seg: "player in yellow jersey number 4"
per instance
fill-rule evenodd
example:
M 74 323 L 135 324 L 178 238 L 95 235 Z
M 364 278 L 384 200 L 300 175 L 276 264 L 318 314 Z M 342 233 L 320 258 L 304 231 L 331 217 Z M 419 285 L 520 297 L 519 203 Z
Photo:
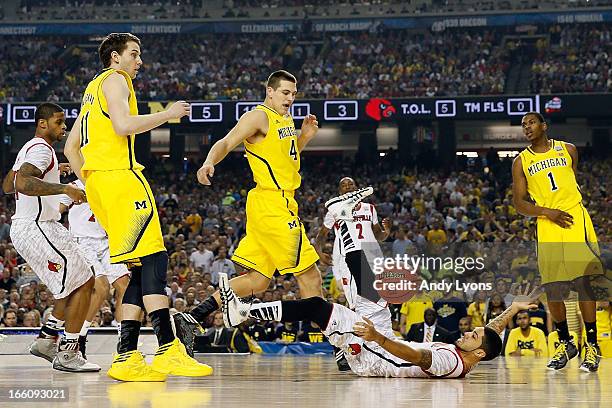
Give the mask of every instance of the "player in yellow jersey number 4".
M 320 273 L 316 265 L 319 257 L 307 237 L 298 215 L 298 206 L 293 193 L 301 185 L 300 166 L 300 153 L 318 131 L 317 116 L 309 115 L 304 119 L 299 137 L 289 111 L 297 93 L 297 79 L 289 72 L 281 70 L 271 74 L 267 82 L 265 101 L 253 110 L 244 114 L 233 129 L 223 138 L 213 145 L 204 163 L 197 173 L 198 181 L 204 185 L 210 185 L 215 170 L 214 166 L 224 159 L 234 148 L 243 143 L 256 186 L 248 194 L 246 205 L 246 234 L 232 256 L 232 261 L 246 268 L 250 272 L 231 280 L 231 287 L 238 296 L 247 296 L 265 291 L 275 271 L 284 274 L 295 274 L 303 298 L 322 296 Z M 216 293 L 190 313 L 200 322 L 220 305 L 220 293 Z M 246 318 L 248 309 L 235 314 L 224 313 L 225 324 L 232 327 Z
M 597 341 L 596 316 L 596 304 L 591 285 L 591 277 L 603 274 L 596 235 L 588 213 L 582 204 L 582 197 L 576 179 L 578 152 L 573 144 L 551 139 L 547 135 L 548 126 L 541 114 L 537 112 L 529 112 L 522 117 L 523 133 L 531 144 L 516 157 L 512 167 L 514 204 L 518 212 L 524 215 L 537 218 L 537 247 L 538 265 L 548 299 L 548 305 L 559 335 L 560 343 L 546 367 L 556 370 L 564 368 L 569 361 L 579 353 L 570 335 L 567 323 L 565 305 L 563 301 L 564 294 L 569 292 L 570 285 L 578 293 L 581 312 L 584 320 L 587 338 L 585 358 L 579 369 L 588 372 L 597 371 L 601 354 Z

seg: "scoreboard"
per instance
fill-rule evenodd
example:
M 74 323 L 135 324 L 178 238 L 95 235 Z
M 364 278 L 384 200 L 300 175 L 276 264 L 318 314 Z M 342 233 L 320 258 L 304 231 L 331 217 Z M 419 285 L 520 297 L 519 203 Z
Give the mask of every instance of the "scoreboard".
M 467 120 L 509 120 L 531 111 L 537 111 L 548 117 L 612 117 L 612 94 L 570 95 L 541 95 L 502 96 L 488 96 L 388 99 L 375 97 L 370 99 L 296 100 L 290 110 L 294 119 L 300 120 L 311 114 L 315 114 L 320 122 L 379 121 L 430 120 L 444 119 Z M 232 125 L 245 113 L 255 108 L 262 101 L 191 101 L 191 114 L 181 120 L 182 124 L 216 124 Z M 0 105 L 5 113 L 4 120 L 7 125 L 33 123 L 36 104 L 30 103 L 12 103 Z M 139 113 L 152 113 L 169 107 L 169 102 L 140 102 Z M 66 111 L 67 120 L 77 119 L 79 111 L 79 103 L 59 103 Z

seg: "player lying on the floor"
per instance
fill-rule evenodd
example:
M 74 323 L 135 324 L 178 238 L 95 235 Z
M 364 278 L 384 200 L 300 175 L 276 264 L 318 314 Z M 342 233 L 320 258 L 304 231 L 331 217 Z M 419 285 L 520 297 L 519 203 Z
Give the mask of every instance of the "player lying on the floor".
M 278 301 L 248 305 L 237 298 L 231 289 L 226 274 L 220 274 L 220 287 L 224 301 L 222 307 L 243 309 L 239 311 L 234 310 L 234 316 L 248 309 L 248 316 L 262 320 L 289 322 L 308 320 L 315 322 L 320 328 L 331 344 L 345 350 L 348 363 L 355 374 L 362 376 L 460 378 L 464 376 L 481 361 L 491 360 L 500 354 L 502 347 L 502 341 L 499 335 L 504 329 L 512 317 L 521 310 L 538 307 L 526 297 L 521 297 L 520 301 L 516 301 L 500 315 L 485 327 L 478 327 L 467 333 L 454 344 L 432 342 L 426 343 L 418 343 L 399 340 L 384 327 L 391 327 L 391 321 L 375 324 L 367 318 L 362 318 L 358 313 L 338 304 L 330 303 L 319 297 L 290 301 Z

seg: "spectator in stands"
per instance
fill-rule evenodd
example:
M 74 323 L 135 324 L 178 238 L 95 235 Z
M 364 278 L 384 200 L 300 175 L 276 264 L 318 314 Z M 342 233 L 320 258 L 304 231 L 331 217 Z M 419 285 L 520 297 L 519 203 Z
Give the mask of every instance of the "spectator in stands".
M 227 259 L 227 247 L 221 246 L 218 250 L 218 255 L 212 265 L 211 270 L 211 283 L 216 286 L 218 285 L 219 277 L 219 273 L 226 273 L 230 279 L 232 277 L 236 274 L 235 266 L 231 260 Z
M 407 341 L 420 342 L 436 342 L 453 343 L 456 339 L 449 331 L 437 324 L 438 316 L 436 312 L 433 308 L 427 308 L 424 313 L 424 323 L 416 323 L 411 326 L 405 338 Z
M 17 314 L 15 310 L 11 309 L 5 311 L 3 320 L 2 325 L 2 327 L 16 327 L 17 325 Z
M 6 216 L 3 214 L 1 215 L 0 216 L 0 241 L 5 241 L 9 239 L 10 237 L 10 226 L 7 222 Z
M 543 331 L 531 325 L 529 312 L 526 310 L 520 312 L 516 315 L 516 319 L 518 326 L 510 331 L 505 350 L 505 355 L 514 357 L 529 356 L 548 356 L 547 341 Z
M 11 275 L 12 269 L 11 267 L 7 267 L 5 266 L 2 272 L 2 279 L 0 279 L 0 289 L 5 289 L 3 290 L 9 291 L 16 285 L 16 281 Z
M 459 322 L 460 319 L 467 316 L 467 306 L 462 297 L 462 293 L 455 291 L 451 291 L 446 294 L 440 299 L 435 302 L 433 307 L 438 315 L 437 323 L 452 334 L 456 338 L 458 338 Z
M 467 332 L 473 330 L 474 327 L 472 326 L 471 319 L 469 316 L 460 319 L 459 324 L 459 337 L 461 337 Z

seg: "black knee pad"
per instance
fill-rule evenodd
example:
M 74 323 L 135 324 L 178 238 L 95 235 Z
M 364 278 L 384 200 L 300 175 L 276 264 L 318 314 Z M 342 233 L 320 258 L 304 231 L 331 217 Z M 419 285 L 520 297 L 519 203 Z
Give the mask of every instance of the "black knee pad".
M 167 277 L 168 255 L 166 251 L 162 251 L 154 254 L 143 257 L 141 257 L 142 267 L 142 295 L 166 295 Z
M 138 306 L 144 308 L 141 280 L 142 272 L 142 267 L 138 266 L 139 267 L 133 267 L 131 271 L 131 276 L 130 280 L 123 297 L 123 304 L 130 304 Z

